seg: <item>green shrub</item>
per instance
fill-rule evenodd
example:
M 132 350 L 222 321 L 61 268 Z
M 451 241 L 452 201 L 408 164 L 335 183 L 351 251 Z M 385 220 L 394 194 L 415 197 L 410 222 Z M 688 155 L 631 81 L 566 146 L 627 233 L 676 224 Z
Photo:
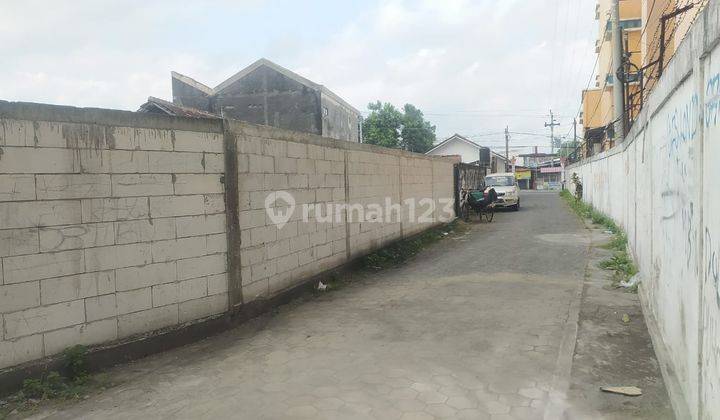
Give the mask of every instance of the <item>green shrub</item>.
M 64 367 L 69 379 L 76 382 L 83 382 L 87 376 L 87 347 L 80 345 L 75 345 L 64 350 L 63 353 Z
M 46 389 L 45 385 L 41 379 L 24 379 L 23 384 L 22 392 L 24 397 L 37 399 L 42 398 L 46 395 Z

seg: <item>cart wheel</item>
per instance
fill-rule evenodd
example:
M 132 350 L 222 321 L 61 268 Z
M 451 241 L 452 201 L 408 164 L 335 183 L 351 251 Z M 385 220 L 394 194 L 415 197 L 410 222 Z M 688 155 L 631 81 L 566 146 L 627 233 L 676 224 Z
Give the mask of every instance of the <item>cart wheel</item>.
M 468 203 L 464 203 L 462 207 L 461 208 L 461 217 L 465 222 L 469 222 L 470 220 L 470 209 Z
M 494 208 L 492 207 L 488 207 L 490 208 L 486 208 L 484 212 L 484 216 L 487 223 L 492 222 L 494 215 Z

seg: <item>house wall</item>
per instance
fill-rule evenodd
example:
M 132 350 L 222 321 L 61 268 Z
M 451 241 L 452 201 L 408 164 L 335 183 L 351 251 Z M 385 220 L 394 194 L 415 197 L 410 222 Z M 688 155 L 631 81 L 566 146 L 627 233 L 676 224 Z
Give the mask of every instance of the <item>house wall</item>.
M 266 66 L 261 66 L 229 86 L 216 93 L 213 100 L 213 112 L 228 118 L 285 129 L 321 135 L 323 126 L 321 116 L 320 93 Z
M 720 49 L 716 46 L 720 35 L 720 5 L 712 2 L 700 15 L 655 87 L 637 121 L 623 143 L 606 152 L 567 168 L 566 178 L 577 172 L 584 184 L 583 199 L 613 218 L 628 233 L 629 245 L 641 272 L 640 295 L 647 321 L 676 413 L 678 418 L 713 418 L 720 410 L 720 269 L 719 262 L 720 250 L 720 192 L 716 184 L 720 176 L 720 167 L 711 159 L 720 153 L 720 130 L 717 117 L 720 94 Z
M 327 94 L 321 94 L 322 133 L 323 137 L 327 137 L 355 142 L 359 142 L 359 115 L 354 111 Z
M 427 156 L 227 120 L 184 119 L 128 112 L 0 102 L 0 369 L 51 356 L 74 344 L 115 344 L 213 317 L 258 299 L 274 296 L 325 270 L 333 268 L 399 239 L 452 219 L 453 160 Z M 409 220 L 409 207 L 402 208 L 403 221 L 351 217 L 349 223 L 345 212 L 328 223 L 303 220 L 302 204 L 386 204 L 396 204 L 408 198 L 424 199 L 415 211 L 428 217 L 421 221 Z M 272 219 L 264 206 L 276 204 L 277 191 L 288 191 L 298 205 L 286 226 Z
M 461 161 L 464 163 L 476 162 L 479 158 L 479 152 L 477 148 L 463 141 L 451 141 L 427 154 L 438 156 L 442 156 L 457 155 L 461 156 Z
M 211 99 L 207 92 L 205 92 L 193 86 L 174 74 L 172 78 L 172 87 L 173 103 L 182 106 L 196 109 L 208 112 L 212 112 Z

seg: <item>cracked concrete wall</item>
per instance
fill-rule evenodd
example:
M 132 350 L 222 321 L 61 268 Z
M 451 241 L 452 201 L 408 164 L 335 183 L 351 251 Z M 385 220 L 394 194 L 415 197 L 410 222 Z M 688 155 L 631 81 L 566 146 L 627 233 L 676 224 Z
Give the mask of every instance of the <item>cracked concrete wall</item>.
M 628 233 L 629 245 L 642 275 L 640 294 L 646 318 L 678 418 L 714 418 L 720 411 L 720 244 L 720 190 L 717 185 L 720 178 L 720 167 L 715 162 L 720 153 L 720 130 L 718 118 L 720 107 L 720 5 L 711 2 L 703 11 L 655 87 L 638 119 L 625 141 L 611 150 L 567 169 L 567 177 L 577 172 L 584 184 L 584 199 L 617 221 Z
M 212 123 L 142 116 L 130 113 L 20 104 L 0 103 L 0 326 L 0 369 L 58 353 L 74 343 L 90 345 L 111 342 L 162 328 L 176 326 L 226 311 L 227 306 L 226 251 L 224 191 L 220 180 L 224 170 L 222 131 Z

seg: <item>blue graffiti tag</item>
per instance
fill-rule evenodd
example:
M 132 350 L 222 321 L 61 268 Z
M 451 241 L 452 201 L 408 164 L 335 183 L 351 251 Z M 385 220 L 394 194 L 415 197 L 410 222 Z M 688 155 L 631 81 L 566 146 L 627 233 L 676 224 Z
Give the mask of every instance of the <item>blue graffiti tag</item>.
M 668 149 L 668 154 L 671 155 L 678 152 L 681 146 L 694 139 L 697 132 L 697 123 L 696 119 L 698 115 L 699 98 L 697 94 L 693 94 L 691 100 L 684 105 L 677 108 L 668 116 L 667 123 L 667 132 L 670 138 L 670 146 Z
M 715 287 L 717 296 L 716 297 L 718 306 L 720 307 L 720 262 L 718 258 L 718 254 L 714 247 L 713 240 L 709 228 L 706 227 L 705 232 L 705 243 L 707 266 L 707 280 L 712 280 Z
M 708 79 L 706 86 L 706 90 L 705 97 L 706 95 L 705 114 L 705 128 L 717 125 L 718 115 L 720 112 L 720 73 L 717 73 Z

